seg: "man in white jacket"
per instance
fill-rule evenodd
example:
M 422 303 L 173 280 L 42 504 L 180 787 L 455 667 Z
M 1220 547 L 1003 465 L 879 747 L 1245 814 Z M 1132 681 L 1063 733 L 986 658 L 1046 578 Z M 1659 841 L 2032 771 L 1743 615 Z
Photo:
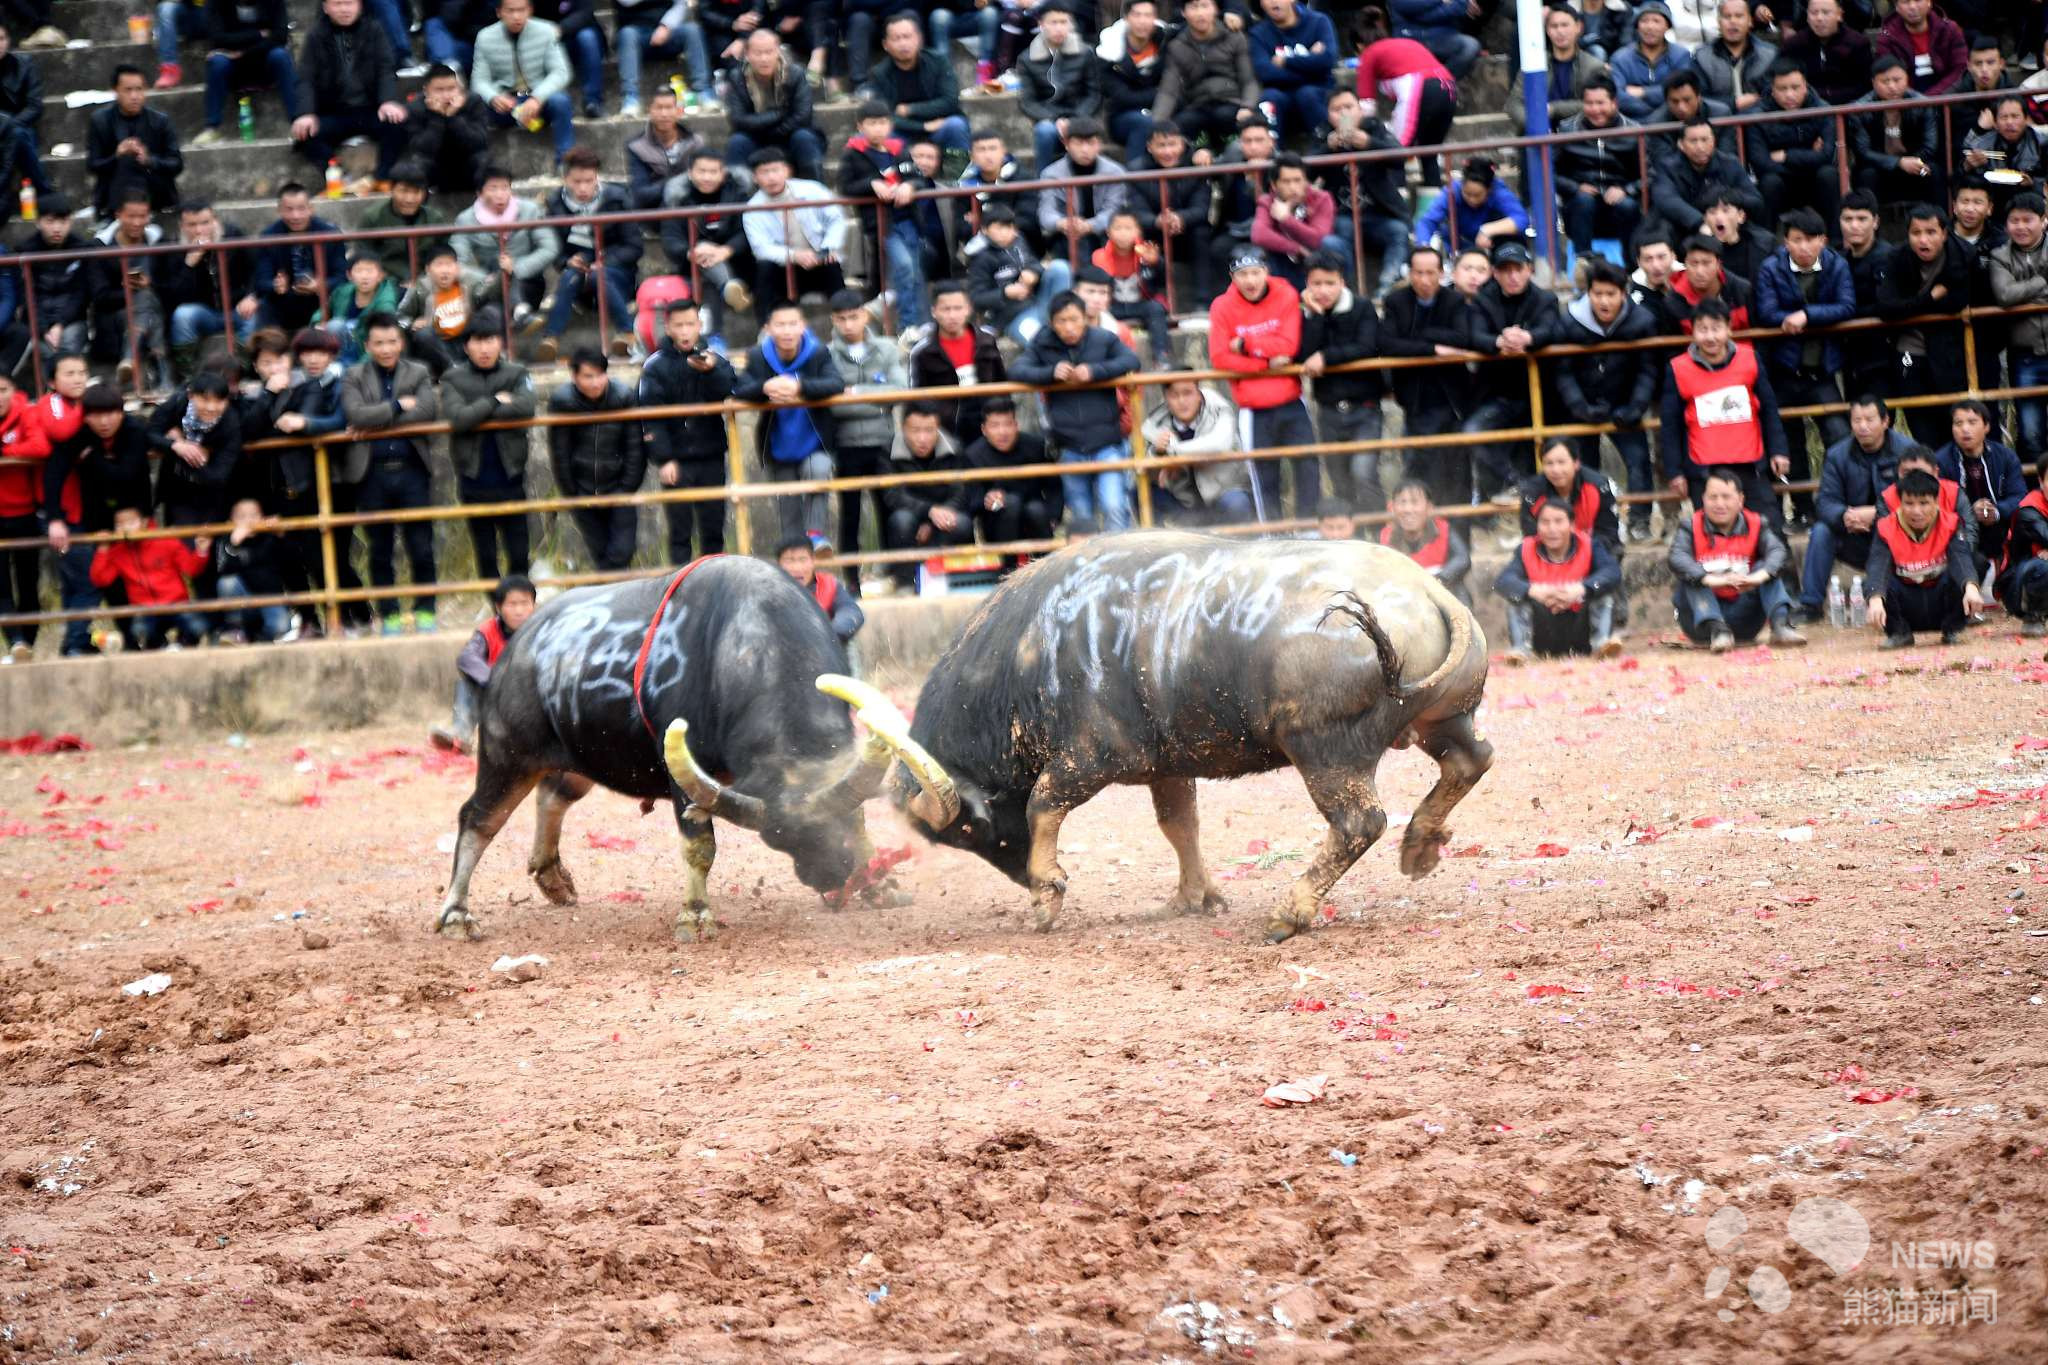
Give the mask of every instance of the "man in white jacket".
M 1228 399 L 1188 378 L 1168 383 L 1164 405 L 1144 420 L 1140 433 L 1155 457 L 1227 453 L 1239 449 L 1236 409 Z M 1163 509 L 1169 520 L 1206 524 L 1250 522 L 1254 518 L 1249 465 L 1241 459 L 1163 469 L 1155 477 L 1169 504 Z
M 780 212 L 749 211 L 743 215 L 745 232 L 756 263 L 756 294 L 761 317 L 777 303 L 794 300 L 813 292 L 829 296 L 845 286 L 841 262 L 850 221 L 836 204 L 813 202 L 831 199 L 833 193 L 817 181 L 793 178 L 788 153 L 779 147 L 756 149 L 749 159 L 757 188 L 748 206 L 772 205 L 781 208 Z

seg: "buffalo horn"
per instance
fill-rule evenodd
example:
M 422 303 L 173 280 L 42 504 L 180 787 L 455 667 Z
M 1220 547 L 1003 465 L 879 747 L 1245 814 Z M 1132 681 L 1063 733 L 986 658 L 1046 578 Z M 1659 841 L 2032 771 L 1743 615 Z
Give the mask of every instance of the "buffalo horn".
M 711 815 L 745 827 L 758 827 L 765 814 L 765 804 L 760 799 L 740 794 L 720 785 L 701 769 L 688 747 L 686 722 L 676 718 L 667 728 L 664 740 L 664 757 L 671 777 L 694 805 Z
M 919 791 L 909 804 L 909 812 L 934 830 L 949 827 L 960 812 L 960 800 L 953 782 L 941 765 L 910 735 L 908 723 L 901 711 L 873 686 L 844 675 L 825 674 L 815 681 L 819 691 L 848 703 L 871 733 L 859 760 L 863 768 L 872 769 L 878 757 L 891 752 L 904 763 L 918 783 Z

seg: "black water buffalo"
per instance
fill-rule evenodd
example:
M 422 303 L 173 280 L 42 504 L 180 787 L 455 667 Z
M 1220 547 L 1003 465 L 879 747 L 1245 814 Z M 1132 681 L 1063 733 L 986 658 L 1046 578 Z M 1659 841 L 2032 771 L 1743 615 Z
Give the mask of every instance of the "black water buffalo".
M 715 854 L 713 818 L 757 831 L 767 845 L 792 857 L 799 880 L 820 892 L 839 891 L 872 854 L 861 809 L 886 779 L 891 752 L 876 739 L 857 748 L 846 709 L 819 695 L 810 683 L 819 673 L 845 670 L 845 652 L 813 600 L 772 564 L 736 556 L 702 560 L 673 593 L 657 627 L 649 631 L 671 579 L 667 576 L 565 592 L 534 613 L 495 666 L 480 712 L 477 786 L 461 810 L 453 876 L 435 928 L 479 938 L 482 930 L 467 908 L 469 882 L 479 857 L 527 793 L 538 787 L 536 835 L 528 870 L 552 903 L 574 903 L 575 886 L 560 857 L 559 836 L 568 807 L 598 784 L 646 801 L 670 800 L 683 836 L 688 884 L 675 930 L 708 936 L 714 927 L 706 885 Z M 638 701 L 633 680 L 645 646 Z
M 981 607 L 927 678 L 908 735 L 881 733 L 905 762 L 894 796 L 934 840 L 975 852 L 1031 891 L 1040 929 L 1051 927 L 1066 891 L 1056 841 L 1064 816 L 1109 784 L 1147 784 L 1162 831 L 1178 856 L 1181 876 L 1170 912 L 1221 908 L 1200 856 L 1194 783 L 1295 766 L 1329 825 L 1328 837 L 1268 926 L 1276 943 L 1309 926 L 1328 891 L 1381 835 L 1387 822 L 1374 783 L 1384 750 L 1414 743 L 1440 764 L 1439 780 L 1415 813 L 1403 839 L 1401 868 L 1419 878 L 1437 866 L 1448 814 L 1492 764 L 1492 749 L 1473 728 L 1487 670 L 1486 643 L 1469 610 L 1404 555 L 1362 542 L 1235 541 L 1179 533 L 1139 533 L 1100 538 L 1049 557 L 1011 579 Z M 838 678 L 819 687 L 856 703 L 878 700 L 870 688 Z M 879 707 L 862 719 L 887 729 L 889 715 Z

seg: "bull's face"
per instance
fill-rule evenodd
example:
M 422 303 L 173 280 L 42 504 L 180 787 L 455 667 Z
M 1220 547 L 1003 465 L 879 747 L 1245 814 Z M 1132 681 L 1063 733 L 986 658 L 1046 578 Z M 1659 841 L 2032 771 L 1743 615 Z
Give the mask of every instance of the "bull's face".
M 1028 885 L 1026 867 L 1031 839 L 1026 812 L 1027 797 L 1022 793 L 986 793 L 973 783 L 956 779 L 955 784 L 959 799 L 959 813 L 949 822 L 937 826 L 920 813 L 916 787 L 899 788 L 900 804 L 905 804 L 914 826 L 930 840 L 980 856 L 1019 885 Z
M 828 794 L 810 797 L 793 796 L 789 802 L 768 805 L 758 831 L 765 845 L 791 858 L 799 881 L 822 894 L 843 889 L 863 859 L 867 840 L 861 809 L 833 802 Z

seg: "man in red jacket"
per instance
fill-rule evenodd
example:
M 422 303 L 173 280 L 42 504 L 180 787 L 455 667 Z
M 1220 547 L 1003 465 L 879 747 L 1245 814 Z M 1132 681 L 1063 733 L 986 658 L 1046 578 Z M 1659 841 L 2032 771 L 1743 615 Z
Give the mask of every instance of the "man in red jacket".
M 0 373 L 0 461 L 31 461 L 30 465 L 0 464 L 0 539 L 41 538 L 45 533 L 38 515 L 44 463 L 51 449 L 42 429 L 36 406 L 14 386 L 12 378 Z M 15 612 L 32 613 L 40 610 L 40 550 L 33 548 L 0 552 L 0 614 Z M 33 656 L 34 626 L 8 626 L 5 633 L 9 651 L 0 656 L 0 664 L 23 662 Z
M 1211 366 L 1247 375 L 1230 383 L 1238 410 L 1240 442 L 1247 451 L 1312 443 L 1315 439 L 1298 377 L 1270 372 L 1295 365 L 1302 326 L 1298 292 L 1284 280 L 1269 277 L 1267 253 L 1255 245 L 1239 246 L 1230 259 L 1231 285 L 1211 304 L 1209 344 Z M 1253 489 L 1256 516 L 1262 521 L 1281 512 L 1281 488 L 1278 461 L 1255 461 Z M 1314 457 L 1293 459 L 1296 509 L 1313 508 L 1321 499 L 1320 466 Z
M 1959 24 L 1933 11 L 1933 0 L 1897 0 L 1892 13 L 1878 32 L 1874 48 L 1879 55 L 1896 55 L 1910 71 L 1912 88 L 1925 96 L 1949 93 L 1965 75 L 1968 59 L 1968 43 Z

